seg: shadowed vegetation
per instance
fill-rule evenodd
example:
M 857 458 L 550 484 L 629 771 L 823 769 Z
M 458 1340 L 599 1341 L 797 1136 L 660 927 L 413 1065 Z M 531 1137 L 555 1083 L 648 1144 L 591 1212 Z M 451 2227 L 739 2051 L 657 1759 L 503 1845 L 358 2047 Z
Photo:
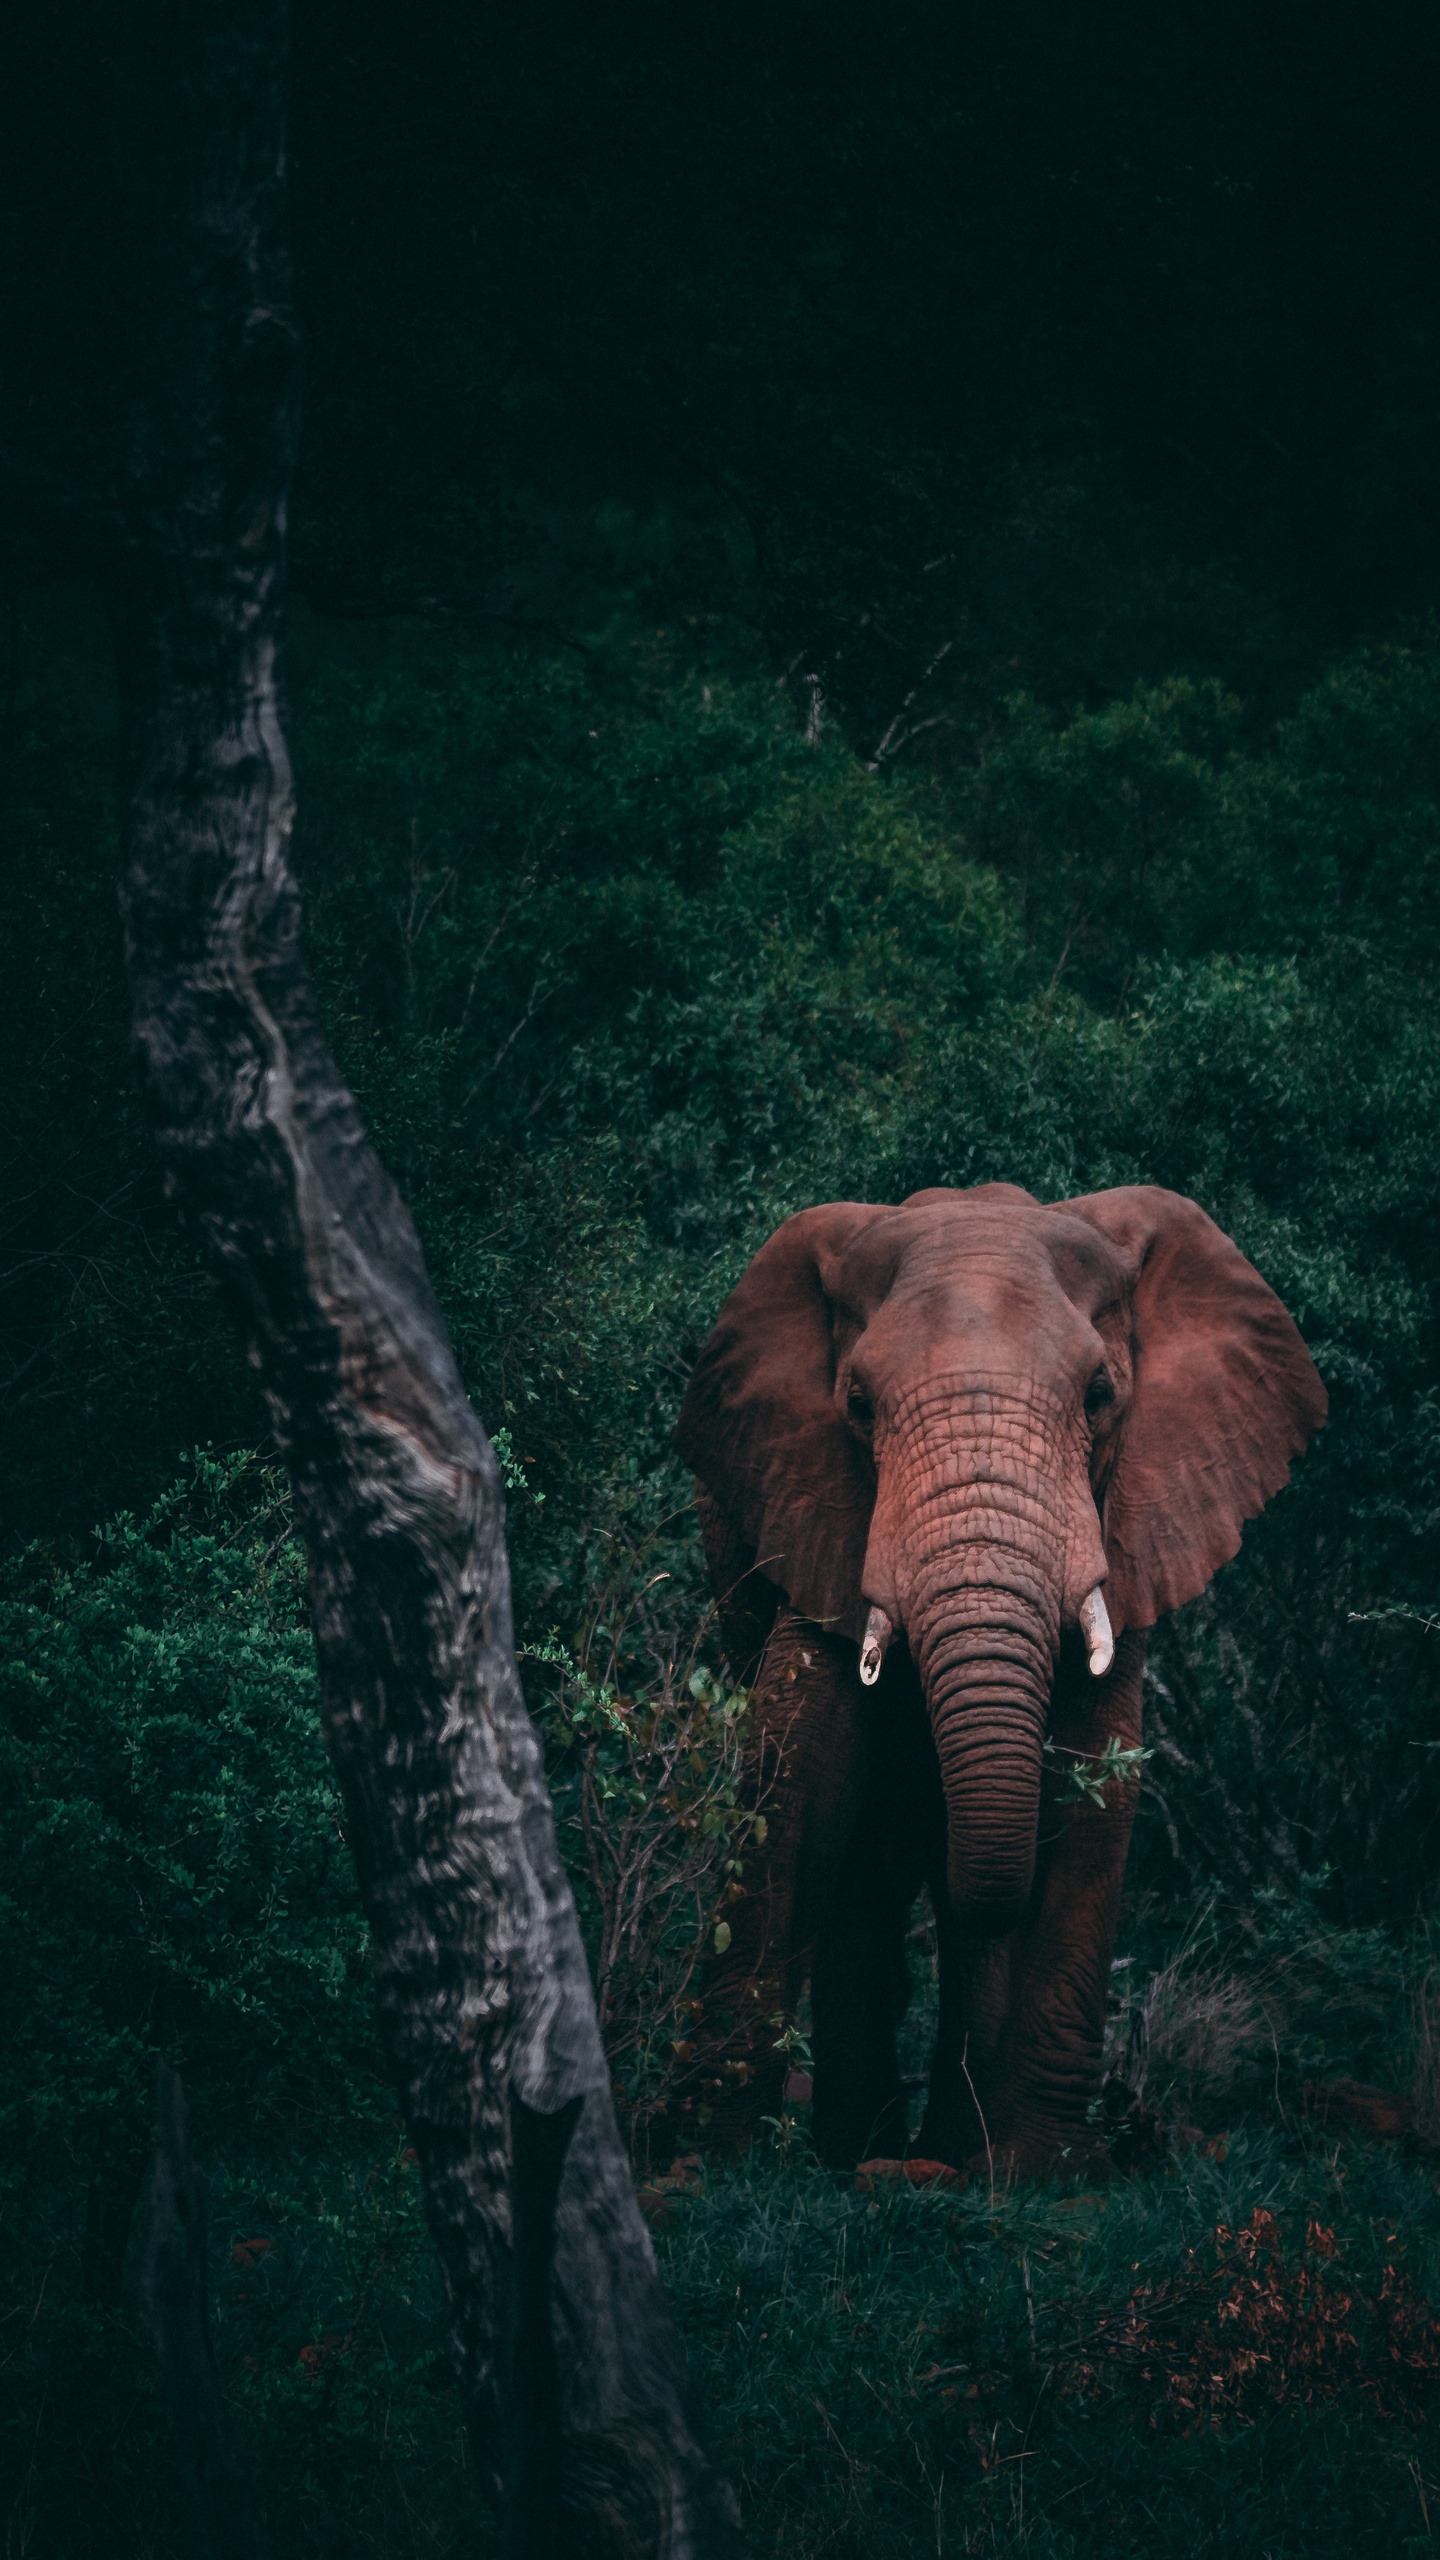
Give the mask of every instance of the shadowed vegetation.
M 504 1457 L 519 1636 L 594 1967 L 616 2081 L 696 2375 L 755 2550 L 838 2559 L 1427 2552 L 1438 2536 L 1440 1973 L 1432 1943 L 1440 1752 L 1436 901 L 1440 870 L 1431 25 L 1269 10 L 873 14 L 423 13 L 304 0 L 297 16 L 295 234 L 309 373 L 288 660 L 307 934 L 336 1055 L 414 1212 L 467 1384 Z M 217 2353 L 283 2556 L 487 2550 L 443 2341 L 437 2274 L 372 2030 L 364 1932 L 318 1722 L 302 1570 L 261 1407 L 193 1238 L 166 1207 L 131 1083 L 118 931 L 114 676 L 81 536 L 28 505 L 23 477 L 0 547 L 0 1076 L 7 1099 L 0 1235 L 0 2035 L 0 2465 L 14 2560 L 177 2550 L 163 2411 L 135 2301 L 133 2229 L 157 2053 L 180 2062 L 209 2196 Z M 836 2181 L 812 2167 L 799 2097 L 743 2169 L 707 2169 L 694 1985 L 765 1812 L 736 1799 L 746 1702 L 719 1644 L 672 1426 L 693 1352 L 752 1251 L 796 1207 L 997 1178 L 1050 1198 L 1152 1181 L 1200 1199 L 1293 1311 L 1330 1390 L 1331 1423 L 1214 1587 L 1152 1645 L 1144 1785 L 1111 2009 L 1115 2178 L 1099 2192 Z M 118 412 L 111 14 L 72 0 L 27 25 L 21 67 L 35 92 L 6 153 L 0 446 L 102 485 Z M 903 2058 L 919 2103 L 935 1990 L 922 1908 Z

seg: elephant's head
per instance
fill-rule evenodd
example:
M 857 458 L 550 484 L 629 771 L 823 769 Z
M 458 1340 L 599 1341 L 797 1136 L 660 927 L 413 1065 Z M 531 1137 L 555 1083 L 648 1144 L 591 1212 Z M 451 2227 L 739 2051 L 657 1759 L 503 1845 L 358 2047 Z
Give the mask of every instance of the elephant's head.
M 969 1926 L 999 1932 L 1017 1920 L 1033 1879 L 1045 1719 L 1063 1630 L 1082 1629 L 1093 1673 L 1108 1670 L 1113 1638 L 1198 1595 L 1239 1546 L 1242 1527 L 1285 1482 L 1290 1462 L 1325 1418 L 1326 1394 L 1293 1322 L 1268 1286 L 1196 1203 L 1155 1187 L 1121 1188 L 1047 1208 L 1012 1185 L 918 1192 L 897 1208 L 835 1203 L 792 1216 L 760 1251 L 723 1308 L 689 1385 L 676 1436 L 678 1448 L 793 1607 L 860 1642 L 862 1677 L 875 1678 L 890 1634 L 903 1628 L 924 1689 L 946 1793 L 950 1895 Z

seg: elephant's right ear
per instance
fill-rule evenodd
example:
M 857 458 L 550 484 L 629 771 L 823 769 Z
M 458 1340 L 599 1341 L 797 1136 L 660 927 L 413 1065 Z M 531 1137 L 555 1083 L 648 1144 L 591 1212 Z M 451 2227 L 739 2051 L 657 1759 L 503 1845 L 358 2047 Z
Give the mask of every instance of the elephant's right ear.
M 831 1314 L 820 1272 L 882 1208 L 836 1202 L 799 1213 L 785 1222 L 762 1248 L 724 1304 L 692 1374 L 673 1438 L 676 1448 L 754 1552 L 757 1567 L 802 1614 L 858 1637 L 864 1616 L 859 1593 L 875 1485 L 869 1458 L 834 1407 L 835 1360 Z

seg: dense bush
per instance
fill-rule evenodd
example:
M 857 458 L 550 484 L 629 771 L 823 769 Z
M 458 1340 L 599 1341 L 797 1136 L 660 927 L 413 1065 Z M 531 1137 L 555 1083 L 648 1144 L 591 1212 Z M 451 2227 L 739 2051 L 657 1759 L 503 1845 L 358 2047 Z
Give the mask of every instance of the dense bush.
M 1332 2203 L 1333 2144 L 1291 2157 L 1309 2074 L 1415 2082 L 1418 2126 L 1435 2127 L 1435 1984 L 1394 1938 L 1428 1903 L 1440 1792 L 1432 1563 L 1440 1497 L 1432 1148 L 1440 1059 L 1424 898 L 1437 843 L 1430 708 L 1440 650 L 1424 636 L 1342 666 L 1268 738 L 1217 691 L 1178 683 L 1066 719 L 1031 702 L 1004 710 L 965 780 L 868 772 L 827 729 L 812 743 L 732 632 L 654 627 L 620 611 L 578 653 L 301 624 L 295 666 L 306 895 L 321 986 L 343 1062 L 411 1198 L 473 1393 L 505 1447 L 521 1640 L 637 2157 L 691 2096 L 687 2000 L 750 1840 L 733 1782 L 741 1705 L 717 1653 L 685 1483 L 667 1442 L 688 1359 L 725 1289 L 779 1216 L 813 1199 L 1007 1177 L 1050 1197 L 1135 1179 L 1192 1191 L 1232 1231 L 1293 1307 L 1331 1387 L 1332 1424 L 1216 1587 L 1155 1643 L 1148 1766 L 1122 1982 L 1151 2007 L 1154 2096 L 1233 2153 L 1082 2227 L 1057 2203 L 849 2199 L 772 2163 L 670 2209 L 669 2260 L 696 2365 L 751 2518 L 801 2550 L 1116 2546 L 1116 2517 L 1156 2503 L 1179 2546 L 1269 2550 L 1272 2499 L 1284 2494 L 1318 2550 L 1368 2548 L 1430 2387 L 1425 2216 L 1428 2167 L 1365 2171 L 1348 2221 Z M 182 2055 L 215 2203 L 220 2346 L 289 2551 L 467 2546 L 475 2528 L 457 2412 L 435 2352 L 435 2281 L 374 2044 L 355 1892 L 321 1748 L 300 1561 L 262 1464 L 176 1458 L 201 1436 L 238 1451 L 265 1429 L 215 1295 L 160 1200 L 124 1069 L 103 682 L 62 692 L 37 662 L 6 781 L 16 828 L 0 1027 L 15 1104 L 4 1655 L 0 2010 L 8 2061 L 1 2123 L 25 2340 L 0 2438 L 21 2544 L 55 2552 L 164 2545 L 163 2425 L 117 2295 L 157 2045 Z M 1371 2256 L 1375 2215 L 1412 2218 L 1417 2246 L 1392 2281 Z M 925 2068 L 930 1996 L 920 1955 L 906 2067 Z M 1230 2348 L 1271 2358 L 1275 2389 L 1252 2406 Z M 1340 2274 L 1305 2239 L 1338 2228 Z M 1202 2460 L 1193 2425 L 1234 2440 Z
M 624 23 L 309 0 L 296 16 L 295 246 L 308 372 L 289 661 L 308 933 L 334 1045 L 415 1211 L 469 1386 L 504 1451 L 521 1646 L 636 2154 L 688 2100 L 690 1984 L 764 1818 L 734 1787 L 744 1703 L 719 1655 L 671 1425 L 690 1356 L 746 1258 L 785 1212 L 817 1199 L 1005 1177 L 1046 1196 L 1152 1179 L 1201 1198 L 1294 1307 L 1332 1392 L 1331 1427 L 1211 1592 L 1152 1647 L 1148 1763 L 1112 2017 L 1116 2056 L 1149 2031 L 1153 2098 L 1205 2140 L 1108 2195 L 845 2189 L 806 2162 L 802 2120 L 737 2173 L 684 2169 L 652 2202 L 692 2361 L 756 2546 L 835 2560 L 937 2555 L 1429 2550 L 1435 2540 L 1440 1996 L 1429 1938 L 1440 1787 L 1436 1209 L 1440 633 L 1417 621 L 1436 591 L 1432 16 L 1255 12 L 911 12 L 640 12 Z M 0 2217 L 14 2280 L 0 2309 L 0 2465 L 7 2551 L 43 2560 L 174 2548 L 173 2455 L 122 2264 L 157 2047 L 183 2059 L 208 2186 L 217 2349 L 284 2555 L 483 2550 L 414 2174 L 375 2056 L 358 1907 L 320 1739 L 302 1580 L 250 1375 L 191 1236 L 165 1206 L 125 1055 L 109 638 L 92 592 L 61 583 L 8 598 L 0 686 L 0 1412 Z M 126 315 L 108 24 L 30 11 L 4 227 L 11 568 L 61 579 L 95 507 L 29 520 L 25 490 L 108 491 Z M 1345 2144 L 1313 2090 L 1337 2072 L 1413 2091 L 1408 2154 Z M 924 2070 L 935 1999 L 921 1917 L 905 2067 Z
M 710 1612 L 688 1638 L 678 1629 L 669 1573 L 652 1568 L 661 1542 L 651 1538 L 642 1549 L 613 1552 L 574 1652 L 555 1637 L 521 1649 L 544 1738 L 562 1848 L 574 1884 L 615 2091 L 637 2167 L 648 2167 L 658 2141 L 662 2167 L 687 2129 L 692 2136 L 709 2118 L 693 2034 L 702 1961 L 729 1940 L 728 1909 L 741 1892 L 746 1862 L 765 1846 L 768 1796 L 741 1784 L 748 1695 L 716 1670 Z
M 616 600 L 579 647 L 467 640 L 419 626 L 297 626 L 294 654 L 302 867 L 316 961 L 341 1057 L 414 1206 L 472 1392 L 524 1461 L 510 1524 L 523 1632 L 577 1648 L 619 1539 L 664 1538 L 674 1645 L 685 1651 L 704 1603 L 668 1433 L 689 1353 L 747 1255 L 786 1211 L 823 1196 L 895 1197 L 924 1182 L 1011 1178 L 1050 1198 L 1119 1181 L 1156 1180 L 1195 1194 L 1237 1237 L 1294 1309 L 1332 1390 L 1332 1425 L 1210 1598 L 1167 1629 L 1155 1653 L 1156 1739 L 1142 1871 L 1159 1887 L 1323 1889 L 1352 1921 L 1406 1917 L 1425 1892 L 1437 1812 L 1437 1648 L 1393 1604 L 1428 1605 L 1437 1506 L 1435 1119 L 1440 1070 L 1428 904 L 1440 840 L 1433 718 L 1440 640 L 1424 630 L 1338 666 L 1267 736 L 1219 688 L 1179 680 L 1067 718 L 1032 702 L 1003 707 L 965 777 L 868 771 L 830 728 L 808 740 L 741 633 L 720 622 L 655 624 Z M 264 1425 L 186 1238 L 167 1225 L 124 1085 L 117 964 L 109 907 L 101 680 L 66 696 L 37 654 L 10 790 L 37 857 L 16 874 L 4 1029 L 21 1103 L 11 1290 L 23 1352 L 9 1391 L 17 1462 L 5 1490 L 18 1528 L 63 1538 L 167 1475 L 187 1438 L 257 1438 Z
M 1066 2560 L 1167 2549 L 1181 2560 L 1274 2560 L 1277 2508 L 1290 2535 L 1319 2560 L 1428 2548 L 1440 2355 L 1433 2164 L 1334 2138 L 1294 2115 L 1239 2126 L 1174 2169 L 1094 2193 L 852 2187 L 770 2151 L 671 2196 L 657 2246 L 721 2461 L 739 2490 L 749 2549 L 812 2559 L 910 2560 L 917 2552 L 970 2560 L 1002 2550 Z M 255 2467 L 280 2560 L 494 2552 L 501 2539 L 477 2504 L 454 2385 L 436 2345 L 444 2316 L 413 2174 L 398 2143 L 342 2160 L 256 2171 L 233 2154 L 210 2164 L 214 2323 L 221 2370 Z M 75 2315 L 63 2232 L 40 2216 L 35 2287 L 24 2302 L 0 2408 L 0 2458 L 18 2545 L 49 2554 L 140 2556 L 175 2548 L 170 2458 L 158 2388 L 122 2316 Z
M 314 1654 L 304 1607 L 304 1569 L 274 1477 L 250 1466 L 199 1459 L 142 1520 L 122 1515 L 101 1534 L 93 1561 L 65 1562 L 33 1546 L 7 1566 L 0 1590 L 0 2026 L 7 2066 L 0 2092 L 0 2171 L 12 2196 L 67 2178 L 89 2192 L 91 2289 L 113 2287 L 140 2168 L 148 2154 L 156 2050 L 181 2061 L 195 2095 L 199 2139 L 213 2141 L 241 2119 L 253 2145 L 309 2140 L 338 2115 L 353 2122 L 383 2102 L 356 1885 L 318 1725 Z

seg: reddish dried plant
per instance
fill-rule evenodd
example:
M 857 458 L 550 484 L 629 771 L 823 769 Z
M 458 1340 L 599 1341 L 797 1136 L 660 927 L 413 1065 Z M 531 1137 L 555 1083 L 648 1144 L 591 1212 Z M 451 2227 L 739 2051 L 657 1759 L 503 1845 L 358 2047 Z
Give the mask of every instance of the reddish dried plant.
M 1381 2417 L 1415 2420 L 1422 2415 L 1440 2375 L 1440 2317 L 1393 2258 L 1383 2264 L 1379 2288 L 1368 2288 L 1345 2268 L 1333 2230 L 1312 2217 L 1299 2247 L 1288 2252 L 1275 2215 L 1258 2207 L 1242 2227 L 1216 2226 L 1209 2267 L 1192 2251 L 1187 2275 L 1169 2284 L 1136 2288 L 1122 2314 L 1098 2322 L 1064 2372 L 1064 2386 L 1089 2396 L 1119 2377 L 1160 2386 L 1165 2398 L 1150 2414 L 1157 2425 L 1165 2409 L 1184 2429 L 1258 2417 L 1269 2411 L 1360 2399 Z

